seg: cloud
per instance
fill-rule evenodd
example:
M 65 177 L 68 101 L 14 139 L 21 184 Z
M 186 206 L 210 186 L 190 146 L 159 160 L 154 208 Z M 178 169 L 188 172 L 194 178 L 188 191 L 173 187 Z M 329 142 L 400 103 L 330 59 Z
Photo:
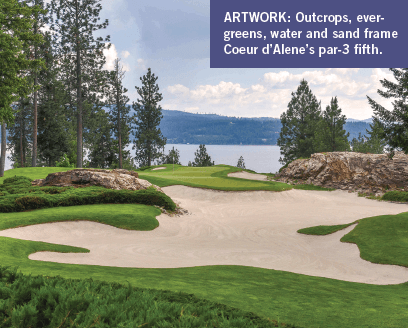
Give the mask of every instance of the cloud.
M 121 53 L 122 57 L 126 59 L 130 54 L 130 52 L 128 51 L 122 51 Z
M 197 112 L 197 107 L 202 112 L 210 112 L 228 116 L 257 117 L 261 116 L 278 117 L 286 110 L 291 97 L 291 93 L 295 92 L 301 80 L 306 79 L 313 93 L 322 104 L 323 111 L 329 103 L 332 97 L 337 96 L 343 115 L 357 119 L 365 119 L 372 116 L 373 110 L 368 103 L 366 94 L 377 101 L 388 109 L 392 109 L 391 102 L 377 94 L 380 79 L 393 80 L 391 74 L 382 69 L 373 69 L 370 75 L 360 74 L 359 69 L 328 69 L 324 70 L 310 70 L 297 74 L 286 71 L 274 72 L 269 72 L 260 77 L 259 82 L 245 87 L 240 84 L 227 81 L 221 81 L 217 84 L 199 85 L 193 88 L 180 84 L 176 84 L 166 87 L 162 108 Z
M 137 58 L 137 63 L 135 67 L 138 70 L 143 70 L 143 71 L 147 70 L 146 63 L 143 59 L 139 58 L 138 60 Z

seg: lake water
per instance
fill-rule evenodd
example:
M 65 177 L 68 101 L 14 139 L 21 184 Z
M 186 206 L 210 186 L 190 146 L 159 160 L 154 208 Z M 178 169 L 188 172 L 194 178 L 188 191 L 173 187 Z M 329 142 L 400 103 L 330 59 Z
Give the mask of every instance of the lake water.
M 246 168 L 253 170 L 259 173 L 276 173 L 282 165 L 278 161 L 281 156 L 280 153 L 280 147 L 276 146 L 260 146 L 238 145 L 206 145 L 207 152 L 211 157 L 215 164 L 225 164 L 233 166 L 236 166 L 240 156 L 243 156 Z M 173 146 L 180 151 L 180 163 L 187 166 L 189 161 L 193 162 L 195 157 L 194 153 L 198 150 L 199 145 L 175 144 L 167 144 L 165 147 L 165 151 L 166 155 Z M 6 156 L 6 160 L 5 170 L 11 169 L 11 163 Z M 130 150 L 132 155 L 134 155 L 134 151 L 129 147 L 125 148 Z
M 278 161 L 281 156 L 279 146 L 261 146 L 239 145 L 206 145 L 207 152 L 211 157 L 215 164 L 224 164 L 234 166 L 236 166 L 240 156 L 243 156 L 246 168 L 261 173 L 276 173 L 282 165 Z M 175 144 L 166 144 L 165 149 L 166 155 L 172 147 L 179 150 L 180 154 L 180 161 L 182 165 L 187 165 L 189 161 L 193 162 L 195 157 L 194 153 L 198 150 L 199 145 Z

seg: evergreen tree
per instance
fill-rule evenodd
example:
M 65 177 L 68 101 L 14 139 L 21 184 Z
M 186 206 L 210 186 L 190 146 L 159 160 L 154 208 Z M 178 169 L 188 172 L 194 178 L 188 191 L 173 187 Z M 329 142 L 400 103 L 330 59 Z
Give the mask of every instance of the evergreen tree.
M 132 149 L 136 150 L 135 158 L 140 167 L 145 166 L 151 166 L 152 161 L 161 157 L 161 153 L 160 151 L 166 143 L 166 138 L 163 137 L 160 130 L 159 125 L 162 118 L 162 108 L 158 104 L 162 99 L 162 94 L 158 92 L 159 88 L 156 82 L 158 77 L 151 73 L 151 69 L 149 67 L 147 74 L 140 78 L 142 82 L 142 87 L 140 88 L 136 86 L 135 87 L 141 99 L 137 99 L 137 102 L 132 102 L 132 108 L 134 109 L 135 113 L 134 117 L 135 129 L 133 133 L 135 137 L 135 143 Z
M 92 131 L 86 139 L 90 141 L 87 145 L 90 151 L 88 156 L 89 160 L 89 167 L 98 168 L 109 168 L 114 163 L 116 159 L 115 155 L 114 142 L 113 138 L 111 136 L 111 131 L 114 125 L 109 120 L 109 114 L 102 109 L 96 109 L 92 114 L 92 119 L 91 121 L 93 125 L 90 131 Z
M 177 164 L 181 165 L 180 160 L 180 154 L 179 150 L 175 149 L 174 146 L 173 146 L 168 155 L 164 155 L 162 159 L 161 164 Z
M 279 159 L 279 163 L 286 164 L 300 157 L 310 157 L 310 155 L 316 152 L 313 144 L 314 138 L 314 134 L 321 116 L 321 107 L 320 103 L 312 93 L 306 81 L 303 79 L 297 89 L 296 93 L 292 93 L 292 98 L 288 105 L 288 110 L 280 116 L 282 126 L 279 137 L 277 141 L 277 145 L 280 146 L 283 157 Z
M 322 118 L 319 122 L 315 131 L 314 138 L 314 150 L 317 152 L 328 152 L 339 151 L 350 151 L 350 146 L 347 138 L 351 135 L 344 130 L 343 131 L 343 126 L 346 122 L 346 116 L 341 114 L 341 108 L 339 107 L 337 97 L 331 99 L 330 105 L 327 106 L 325 112 L 324 110 L 322 114 Z
M 122 82 L 125 73 L 119 63 L 120 59 L 116 58 L 114 64 L 114 70 L 110 74 L 109 79 L 110 87 L 107 93 L 108 100 L 107 102 L 110 106 L 110 119 L 113 123 L 114 130 L 116 137 L 116 141 L 118 148 L 119 169 L 123 169 L 122 159 L 123 161 L 123 150 L 129 143 L 129 130 L 130 119 L 129 114 L 130 110 L 130 106 L 126 106 L 130 99 L 125 94 L 128 90 L 122 86 Z
M 245 169 L 245 167 L 246 169 L 244 160 L 243 156 L 240 156 L 240 158 L 238 160 L 236 167 L 243 169 Z
M 373 122 L 378 128 L 378 137 L 385 140 L 390 147 L 392 152 L 395 149 L 401 149 L 406 153 L 408 153 L 408 68 L 390 68 L 397 82 L 396 84 L 385 79 L 380 81 L 382 87 L 386 88 L 387 91 L 377 90 L 378 94 L 385 98 L 395 98 L 393 105 L 394 107 L 393 111 L 389 111 L 368 96 L 367 97 L 370 104 L 374 111 Z
M 102 51 L 105 47 L 102 36 L 94 40 L 93 31 L 108 27 L 108 19 L 102 24 L 97 24 L 102 7 L 99 0 L 75 0 L 71 1 L 57 0 L 52 0 L 49 7 L 51 11 L 51 30 L 55 31 L 61 39 L 58 49 L 60 54 L 63 59 L 62 64 L 68 66 L 67 70 L 73 72 L 74 81 L 69 81 L 69 84 L 74 86 L 76 90 L 75 108 L 77 117 L 77 167 L 82 168 L 83 146 L 83 113 L 84 107 L 87 107 L 83 94 L 86 93 L 88 97 L 88 107 L 100 96 L 99 92 L 106 80 L 106 73 L 101 70 L 106 61 Z M 111 36 L 107 36 L 104 41 L 109 41 Z M 57 18 L 55 23 L 53 17 L 54 13 Z M 108 50 L 111 44 L 108 44 Z
M 380 154 L 384 153 L 384 148 L 386 145 L 386 141 L 380 138 L 381 127 L 378 123 L 374 122 L 370 126 L 371 130 L 370 131 L 366 129 L 367 134 L 369 134 L 368 138 L 365 134 L 363 138 L 360 131 L 358 138 L 355 138 L 351 141 L 352 151 L 355 152 L 367 153 Z
M 44 59 L 46 69 L 42 70 L 38 73 L 38 80 L 41 85 L 38 95 L 39 102 L 38 113 L 38 143 L 39 157 L 44 161 L 47 166 L 55 166 L 55 162 L 59 160 L 65 153 L 69 153 L 69 126 L 71 122 L 67 118 L 66 113 L 67 109 L 66 105 L 67 97 L 62 81 L 58 81 L 59 70 L 56 66 L 57 62 L 52 45 L 51 35 L 47 32 L 44 37 L 45 43 L 39 53 L 39 57 Z
M 36 168 L 37 164 L 37 141 L 38 109 L 38 93 L 37 89 L 38 83 L 38 69 L 35 69 L 30 72 L 33 82 L 34 89 L 33 100 L 33 120 L 32 153 L 32 159 L 31 166 Z M 39 29 L 43 28 L 48 21 L 45 11 L 43 12 L 34 12 L 33 15 L 34 24 L 33 25 L 33 34 L 44 36 Z M 40 59 L 39 54 L 41 50 L 39 45 L 43 44 L 38 42 L 34 42 L 30 48 L 30 58 L 36 60 Z M 32 6 L 36 6 L 44 10 L 44 0 L 32 0 L 27 3 L 32 3 Z
M 14 124 L 11 124 L 8 129 L 8 140 L 9 142 L 7 147 L 10 151 L 10 156 L 9 158 L 13 163 L 14 168 L 31 166 L 31 162 L 30 158 L 32 154 L 31 150 L 32 140 L 32 110 L 30 98 L 21 98 L 13 107 L 14 111 Z
M 211 161 L 211 157 L 208 154 L 206 148 L 204 144 L 200 144 L 198 149 L 195 153 L 195 158 L 193 164 L 192 162 L 192 166 L 199 167 L 211 166 L 215 163 Z
M 6 124 L 5 119 L 1 124 L 1 141 L 0 160 L 0 177 L 3 177 L 4 175 L 5 164 L 6 150 Z
M 8 123 L 13 121 L 11 104 L 21 97 L 25 97 L 34 91 L 35 89 L 27 74 L 28 70 L 34 70 L 44 64 L 40 60 L 31 59 L 25 50 L 35 42 L 39 43 L 43 42 L 42 35 L 33 33 L 33 26 L 35 22 L 31 16 L 46 12 L 38 6 L 28 7 L 25 2 L 20 3 L 16 0 L 1 0 L 0 5 L 0 79 L 2 82 L 0 85 L 0 123 L 4 122 Z

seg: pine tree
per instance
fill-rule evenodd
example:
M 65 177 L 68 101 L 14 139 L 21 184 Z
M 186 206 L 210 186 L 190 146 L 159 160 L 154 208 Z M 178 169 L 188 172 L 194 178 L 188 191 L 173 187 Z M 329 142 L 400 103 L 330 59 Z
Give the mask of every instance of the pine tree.
M 30 72 L 33 81 L 33 85 L 35 89 L 33 96 L 33 120 L 32 153 L 32 159 L 31 166 L 36 168 L 37 164 L 37 140 L 38 108 L 38 93 L 37 89 L 38 83 L 38 69 L 35 69 Z M 47 17 L 45 12 L 35 12 L 33 15 L 34 24 L 33 25 L 33 35 L 40 35 L 44 37 L 40 29 L 43 28 L 48 21 L 48 17 Z M 40 59 L 39 54 L 41 50 L 40 47 L 41 43 L 37 42 L 33 42 L 32 46 L 30 48 L 30 58 L 36 60 Z M 44 10 L 44 0 L 32 0 L 27 3 L 32 3 L 32 6 L 36 6 Z
M 13 102 L 32 93 L 35 89 L 27 73 L 30 70 L 34 70 L 44 64 L 39 60 L 35 60 L 30 58 L 25 50 L 34 43 L 39 43 L 43 42 L 42 35 L 33 33 L 34 20 L 31 16 L 46 12 L 37 6 L 32 7 L 28 7 L 25 2 L 19 4 L 17 0 L 2 0 L 0 3 L 0 33 L 0 79 L 2 82 L 0 85 L 0 122 L 12 123 L 13 119 L 12 110 L 11 106 Z
M 377 122 L 373 122 L 370 126 L 371 130 L 370 131 L 366 129 L 366 131 L 369 136 L 368 138 L 365 134 L 363 138 L 360 131 L 358 138 L 353 138 L 352 143 L 351 141 L 352 151 L 355 152 L 379 154 L 384 153 L 384 148 L 386 145 L 386 141 L 380 138 L 381 127 Z
M 386 88 L 387 91 L 377 90 L 378 94 L 385 98 L 395 98 L 393 104 L 394 108 L 393 111 L 389 111 L 368 96 L 367 96 L 369 103 L 374 110 L 373 123 L 377 125 L 379 138 L 385 140 L 393 152 L 394 149 L 401 149 L 406 153 L 408 153 L 408 68 L 390 68 L 390 69 L 398 83 L 394 83 L 385 79 L 380 81 L 382 87 Z
M 350 151 L 350 146 L 348 141 L 349 133 L 346 134 L 346 130 L 343 130 L 343 126 L 346 122 L 346 116 L 341 114 L 341 108 L 339 107 L 337 97 L 331 99 L 330 105 L 327 106 L 326 109 L 322 114 L 322 118 L 319 122 L 315 131 L 314 138 L 314 150 L 317 152 L 322 152 L 345 151 Z
M 58 49 L 60 55 L 63 59 L 62 64 L 68 66 L 70 70 L 74 73 L 75 81 L 70 81 L 69 84 L 73 84 L 76 90 L 75 108 L 77 116 L 77 168 L 82 168 L 83 146 L 83 112 L 86 107 L 90 108 L 95 99 L 101 96 L 99 93 L 106 79 L 106 73 L 101 70 L 106 61 L 102 51 L 105 47 L 102 36 L 94 40 L 93 31 L 108 27 L 108 19 L 102 24 L 97 24 L 102 7 L 99 0 L 75 0 L 71 1 L 57 0 L 52 0 L 50 5 L 51 19 L 51 30 L 55 31 L 61 39 Z M 106 42 L 110 41 L 110 35 L 105 38 Z M 55 14 L 57 18 L 55 22 L 52 15 Z M 88 103 L 84 98 L 85 93 L 88 98 Z M 110 49 L 110 43 L 106 48 Z
M 88 156 L 89 160 L 89 166 L 96 168 L 109 168 L 115 162 L 116 158 L 115 156 L 114 141 L 111 135 L 111 131 L 113 127 L 113 123 L 109 119 L 109 114 L 102 109 L 97 108 L 92 114 L 92 124 L 89 135 L 85 138 L 88 140 L 87 145 L 90 152 Z
M 129 131 L 130 119 L 129 114 L 130 110 L 130 106 L 126 106 L 130 99 L 125 94 L 128 90 L 121 85 L 125 74 L 119 63 L 121 59 L 117 58 L 114 63 L 114 70 L 110 73 L 109 84 L 110 82 L 110 87 L 107 93 L 108 100 L 107 102 L 110 106 L 110 120 L 113 122 L 114 130 L 116 137 L 116 142 L 118 146 L 119 169 L 123 169 L 123 150 L 129 143 Z
M 297 89 L 296 93 L 292 93 L 292 98 L 288 105 L 288 110 L 280 116 L 282 126 L 280 134 L 276 144 L 280 146 L 283 157 L 279 159 L 279 163 L 286 164 L 300 157 L 310 157 L 310 155 L 316 152 L 313 145 L 314 136 L 314 132 L 321 117 L 321 107 L 320 103 L 312 93 L 306 81 L 303 79 Z
M 5 164 L 6 150 L 6 124 L 5 119 L 1 124 L 1 141 L 0 160 L 0 177 L 3 177 L 4 175 Z
M 46 13 L 37 6 L 28 7 L 24 2 L 20 4 L 17 0 L 1 0 L 0 5 L 0 79 L 3 83 L 0 83 L 0 121 L 2 134 L 0 168 L 0 177 L 4 175 L 6 150 L 6 125 L 14 121 L 11 104 L 21 97 L 25 97 L 34 91 L 36 91 L 27 74 L 28 70 L 34 70 L 44 64 L 39 60 L 34 60 L 28 57 L 24 49 L 34 42 L 40 43 L 43 41 L 41 35 L 37 35 L 32 32 L 34 21 L 31 17 L 37 13 Z
M 134 118 L 135 128 L 133 134 L 135 137 L 135 143 L 132 149 L 136 150 L 135 157 L 140 167 L 145 166 L 151 166 L 152 161 L 161 157 L 161 153 L 160 150 L 166 145 L 166 138 L 163 137 L 160 130 L 159 125 L 162 118 L 162 108 L 158 104 L 162 99 L 162 94 L 158 92 L 159 88 L 156 82 L 158 77 L 151 73 L 151 69 L 149 67 L 147 74 L 140 78 L 142 82 L 142 88 L 135 86 L 135 87 L 141 99 L 137 99 L 137 102 L 132 102 L 132 107 L 135 112 Z
M 195 153 L 195 158 L 193 164 L 192 162 L 192 166 L 199 167 L 203 167 L 210 166 L 214 165 L 214 162 L 211 161 L 211 158 L 207 152 L 206 148 L 204 144 L 200 144 L 198 149 Z
M 240 156 L 240 158 L 238 160 L 236 167 L 243 169 L 245 169 L 245 167 L 246 169 L 244 160 L 243 156 Z
M 38 73 L 38 81 L 42 87 L 38 93 L 39 106 L 38 107 L 38 149 L 40 159 L 44 161 L 47 166 L 55 166 L 55 162 L 59 160 L 65 153 L 69 153 L 69 127 L 71 123 L 66 114 L 67 109 L 66 105 L 67 99 L 67 95 L 62 82 L 58 81 L 59 69 L 57 66 L 57 60 L 52 45 L 52 40 L 50 34 L 46 33 L 44 37 L 45 43 L 39 52 L 38 56 L 44 59 L 46 69 L 42 70 Z
M 11 153 L 9 158 L 13 163 L 14 168 L 30 166 L 31 162 L 30 158 L 32 154 L 31 148 L 32 142 L 32 114 L 31 100 L 28 98 L 20 98 L 18 102 L 13 106 L 14 112 L 14 124 L 10 124 L 8 130 L 8 145 L 7 147 Z
M 180 160 L 180 154 L 179 150 L 174 148 L 174 146 L 173 146 L 168 155 L 164 155 L 162 159 L 161 164 L 176 164 L 181 165 Z

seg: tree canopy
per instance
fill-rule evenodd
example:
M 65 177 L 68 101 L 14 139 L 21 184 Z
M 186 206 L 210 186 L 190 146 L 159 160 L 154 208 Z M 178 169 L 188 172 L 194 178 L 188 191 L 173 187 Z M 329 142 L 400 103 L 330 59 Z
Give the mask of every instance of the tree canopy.
M 373 123 L 377 124 L 378 130 L 378 137 L 385 140 L 393 152 L 394 149 L 401 149 L 406 153 L 408 153 L 408 68 L 390 68 L 397 82 L 397 84 L 386 79 L 380 81 L 381 85 L 387 90 L 377 90 L 378 94 L 385 98 L 395 98 L 393 105 L 394 109 L 390 111 L 386 109 L 371 98 L 367 96 L 369 103 L 374 110 Z
M 13 122 L 13 117 L 11 104 L 20 97 L 24 97 L 34 91 L 33 83 L 27 74 L 29 70 L 34 70 L 44 65 L 42 61 L 38 59 L 32 59 L 24 50 L 34 43 L 40 43 L 44 41 L 42 35 L 33 32 L 33 27 L 35 23 L 35 15 L 46 12 L 38 6 L 29 7 L 26 3 L 20 3 L 16 0 L 2 0 L 0 3 L 0 98 L 0 122 L 4 121 L 8 123 Z
M 288 105 L 288 110 L 280 116 L 282 127 L 277 143 L 281 149 L 280 151 L 283 156 L 279 160 L 283 165 L 301 157 L 308 157 L 316 151 L 313 143 L 315 130 L 321 117 L 321 105 L 313 94 L 308 85 L 307 81 L 303 79 L 300 84 L 295 93 L 292 91 L 292 98 Z
M 158 77 L 151 73 L 151 68 L 148 68 L 147 74 L 140 78 L 143 87 L 135 87 L 140 97 L 137 101 L 132 103 L 132 106 L 135 111 L 134 120 L 135 128 L 134 126 L 133 134 L 135 137 L 135 143 L 133 147 L 135 151 L 135 159 L 141 167 L 144 166 L 151 166 L 152 161 L 161 157 L 162 155 L 161 151 L 166 143 L 166 138 L 163 137 L 159 126 L 161 120 L 163 116 L 161 106 L 157 104 L 162 100 L 162 95 L 159 91 L 159 87 L 156 83 Z
M 346 132 L 343 128 L 346 122 L 346 116 L 341 114 L 341 109 L 338 103 L 337 97 L 332 98 L 330 103 L 322 113 L 322 117 L 317 126 L 314 136 L 314 148 L 315 152 L 350 151 L 350 146 L 347 139 L 350 134 Z

